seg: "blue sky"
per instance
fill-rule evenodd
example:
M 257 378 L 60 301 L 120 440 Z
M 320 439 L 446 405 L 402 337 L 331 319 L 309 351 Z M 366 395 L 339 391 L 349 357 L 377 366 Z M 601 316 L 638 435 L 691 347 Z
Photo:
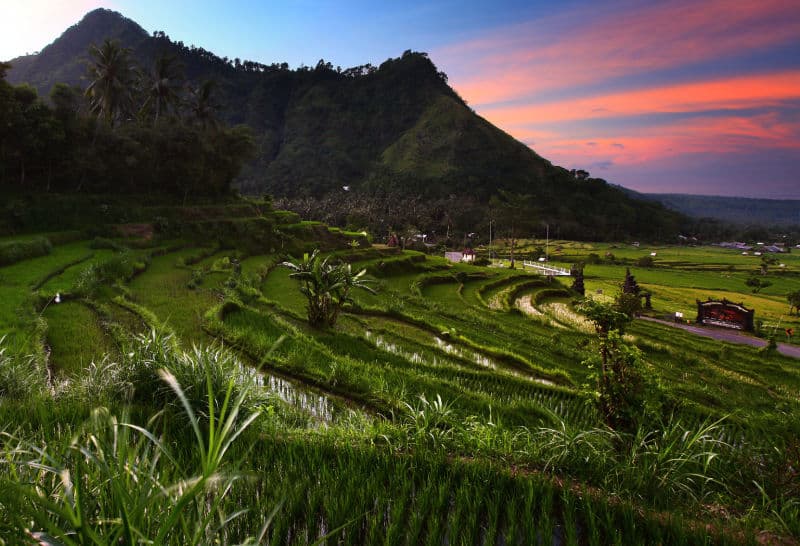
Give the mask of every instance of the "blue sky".
M 460 1 L 403 2 L 347 1 L 277 1 L 32 0 L 6 5 L 0 28 L 0 58 L 6 59 L 42 48 L 95 6 L 115 9 L 150 31 L 163 30 L 174 40 L 203 47 L 223 57 L 313 65 L 321 58 L 343 68 L 398 56 L 406 49 L 427 51 L 458 92 L 480 114 L 557 164 L 590 170 L 594 175 L 640 191 L 737 195 L 800 199 L 800 11 L 795 0 L 758 0 L 567 1 L 557 2 L 505 1 L 494 2 Z

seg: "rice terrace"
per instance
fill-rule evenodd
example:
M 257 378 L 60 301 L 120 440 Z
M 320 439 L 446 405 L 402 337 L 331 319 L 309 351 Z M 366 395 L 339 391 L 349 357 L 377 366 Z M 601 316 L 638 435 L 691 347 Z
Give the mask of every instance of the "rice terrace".
M 796 545 L 800 543 L 800 233 L 795 210 L 777 200 L 702 198 L 708 216 L 691 215 L 673 204 L 695 204 L 693 195 L 669 194 L 671 206 L 578 170 L 558 167 L 482 117 L 459 94 L 426 53 L 407 50 L 400 58 L 344 69 L 323 60 L 313 67 L 227 59 L 144 28 L 115 12 L 97 8 L 42 51 L 0 64 L 0 360 L 0 545 L 221 544 L 554 545 Z M 654 17 L 655 6 L 628 6 Z M 721 7 L 721 21 L 737 14 Z
M 645 406 L 658 404 L 626 430 L 608 428 L 591 399 L 595 379 L 588 364 L 599 350 L 594 325 L 578 311 L 569 283 L 516 268 L 452 264 L 435 255 L 371 244 L 362 236 L 300 222 L 296 215 L 267 210 L 263 203 L 195 207 L 190 213 L 245 223 L 258 209 L 285 246 L 268 238 L 241 250 L 233 243 L 204 246 L 186 239 L 86 239 L 74 231 L 4 240 L 4 255 L 23 258 L 3 266 L 3 407 L 5 427 L 3 479 L 18 484 L 3 493 L 4 532 L 29 526 L 52 536 L 71 528 L 68 540 L 110 539 L 127 528 L 150 536 L 167 523 L 147 516 L 154 509 L 176 518 L 164 539 L 187 525 L 203 542 L 210 517 L 215 529 L 242 508 L 247 509 L 218 530 L 227 543 L 243 539 L 263 526 L 270 543 L 328 542 L 527 543 L 530 537 L 567 544 L 646 543 L 739 543 L 758 540 L 760 530 L 787 537 L 798 532 L 796 469 L 799 362 L 776 351 L 707 339 L 637 317 L 626 329 L 621 342 L 634 354 L 652 388 Z M 611 299 L 629 264 L 656 247 L 659 256 L 649 268 L 632 268 L 642 286 L 653 292 L 653 317 L 680 310 L 690 317 L 697 296 L 721 294 L 758 308 L 764 332 L 798 325 L 781 294 L 797 280 L 798 259 L 790 254 L 774 284 L 755 296 L 740 289 L 751 263 L 723 249 L 657 246 L 612 249 L 621 263 L 585 265 L 585 290 Z M 326 240 L 325 257 L 370 274 L 372 293 L 355 289 L 332 328 L 310 328 L 301 283 L 281 261 L 314 250 L 316 234 Z M 568 263 L 608 249 L 610 245 L 554 241 L 558 257 Z M 124 506 L 129 520 L 97 524 Z M 201 494 L 214 502 L 210 513 L 197 497 Z

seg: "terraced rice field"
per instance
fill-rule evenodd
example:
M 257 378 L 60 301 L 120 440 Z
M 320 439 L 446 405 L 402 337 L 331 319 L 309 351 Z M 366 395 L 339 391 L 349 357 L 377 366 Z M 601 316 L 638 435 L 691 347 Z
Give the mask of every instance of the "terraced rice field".
M 133 336 L 160 330 L 181 349 L 213 344 L 234 355 L 242 371 L 256 369 L 254 384 L 267 397 L 260 407 L 266 415 L 257 440 L 241 454 L 249 471 L 267 480 L 243 484 L 236 497 L 253 509 L 239 520 L 242 527 L 262 521 L 273 506 L 280 506 L 267 535 L 272 543 L 308 543 L 331 534 L 337 543 L 474 544 L 609 544 L 624 534 L 626 543 L 734 543 L 755 534 L 747 522 L 734 525 L 737 534 L 708 535 L 693 519 L 707 487 L 688 476 L 668 474 L 686 487 L 672 492 L 636 474 L 655 439 L 643 440 L 626 462 L 601 426 L 599 415 L 585 394 L 591 372 L 583 362 L 596 351 L 594 326 L 573 307 L 577 297 L 566 283 L 517 270 L 449 264 L 438 257 L 380 249 L 347 249 L 335 253 L 357 270 L 368 269 L 379 293 L 356 292 L 334 328 L 316 331 L 305 322 L 306 301 L 279 254 L 248 255 L 230 248 L 200 247 L 178 241 L 164 241 L 157 248 L 130 251 L 131 274 L 82 293 L 76 291 L 88 268 L 122 259 L 123 252 L 91 249 L 89 240 L 55 247 L 52 254 L 1 268 L 3 307 L 0 330 L 17 353 L 41 343 L 56 381 L 77 382 L 93 363 L 125 360 Z M 646 367 L 670 402 L 665 421 L 700 428 L 720 418 L 725 422 L 713 429 L 713 441 L 750 446 L 759 454 L 790 441 L 800 398 L 800 362 L 779 355 L 705 339 L 656 323 L 635 320 L 625 337 L 641 349 Z M 720 264 L 710 260 L 693 260 L 671 249 L 658 250 L 671 265 L 635 272 L 641 286 L 653 292 L 656 313 L 680 309 L 691 315 L 690 301 L 710 292 L 764 308 L 764 315 L 780 314 L 778 293 L 750 296 L 739 289 L 739 278 L 706 267 Z M 586 291 L 612 297 L 621 265 L 589 265 L 586 270 Z M 712 498 L 741 510 L 741 499 L 725 492 L 726 484 Z M 792 505 L 774 503 L 784 519 L 793 522 Z M 574 257 L 599 249 L 586 245 L 569 249 Z M 661 476 L 663 461 L 641 475 Z M 775 290 L 792 285 L 795 277 L 783 276 Z M 56 291 L 65 299 L 55 304 Z

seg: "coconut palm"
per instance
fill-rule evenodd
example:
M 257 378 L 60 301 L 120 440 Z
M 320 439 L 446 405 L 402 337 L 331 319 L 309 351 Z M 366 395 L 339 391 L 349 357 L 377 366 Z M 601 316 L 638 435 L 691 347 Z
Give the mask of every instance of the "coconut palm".
M 121 118 L 131 112 L 133 100 L 132 95 L 136 78 L 136 70 L 130 58 L 130 50 L 120 46 L 119 42 L 106 39 L 100 47 L 92 45 L 90 51 L 92 62 L 89 67 L 89 74 L 91 81 L 87 88 L 85 93 L 89 101 L 91 111 L 99 117 L 104 119 L 112 126 Z
M 350 294 L 351 289 L 358 288 L 366 290 L 372 293 L 376 293 L 369 285 L 372 281 L 363 277 L 367 271 L 363 269 L 357 273 L 353 272 L 350 264 L 342 263 L 333 264 L 329 262 L 329 257 L 321 258 L 317 249 L 311 255 L 305 254 L 303 260 L 297 263 L 289 261 L 280 264 L 292 270 L 290 277 L 302 281 L 301 291 L 306 297 L 308 301 L 307 311 L 309 323 L 315 327 L 325 326 L 330 327 L 334 325 L 341 309 L 345 303 L 352 301 Z
M 147 111 L 152 108 L 155 124 L 161 115 L 176 107 L 180 98 L 180 90 L 182 86 L 182 67 L 175 56 L 162 55 L 157 58 L 150 73 L 145 79 L 144 86 L 146 93 L 146 100 L 142 110 Z
M 213 99 L 213 93 L 216 87 L 216 82 L 213 80 L 206 80 L 198 87 L 190 90 L 189 108 L 191 112 L 194 122 L 205 129 L 216 127 L 217 121 L 215 114 L 217 106 Z

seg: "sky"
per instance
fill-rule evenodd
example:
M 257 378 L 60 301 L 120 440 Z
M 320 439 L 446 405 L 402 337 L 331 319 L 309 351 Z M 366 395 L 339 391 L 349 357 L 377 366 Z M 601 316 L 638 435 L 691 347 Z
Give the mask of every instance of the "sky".
M 100 6 L 117 10 L 150 31 L 163 30 L 174 40 L 201 46 L 221 56 L 264 62 L 288 62 L 291 66 L 314 65 L 322 58 L 344 68 L 398 57 L 404 50 L 426 51 L 457 92 L 479 114 L 559 166 L 588 170 L 592 175 L 638 191 L 800 199 L 800 5 L 797 0 L 602 0 L 520 1 L 433 0 L 429 1 L 267 0 L 1 0 L 0 60 L 42 49 L 90 10 Z

